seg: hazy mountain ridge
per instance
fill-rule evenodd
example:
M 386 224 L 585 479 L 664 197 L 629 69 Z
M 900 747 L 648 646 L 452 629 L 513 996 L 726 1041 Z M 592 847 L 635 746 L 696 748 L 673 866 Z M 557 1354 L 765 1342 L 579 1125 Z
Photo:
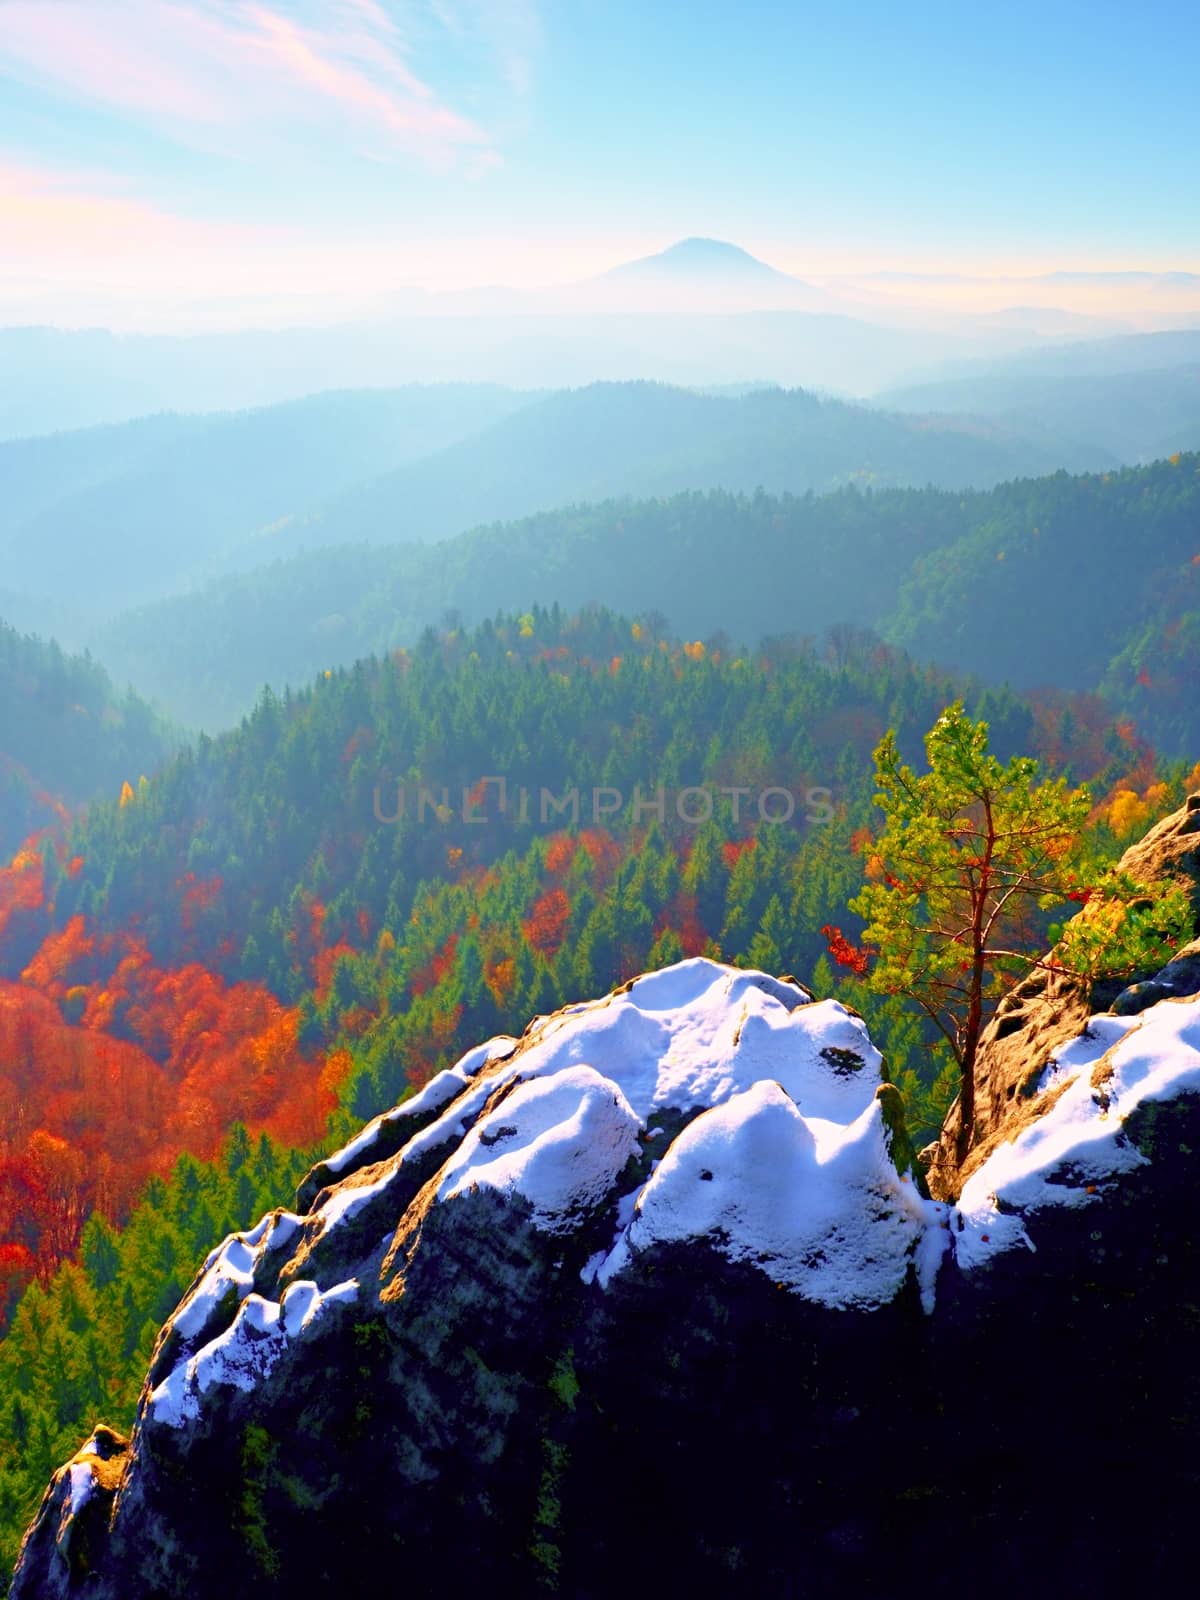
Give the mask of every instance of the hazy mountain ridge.
M 557 388 L 636 378 L 698 386 L 741 382 L 750 371 L 777 383 L 864 393 L 905 381 L 934 363 L 986 354 L 1026 342 L 1016 334 L 943 332 L 884 325 L 841 313 L 782 310 L 711 312 L 661 309 L 655 312 L 583 310 L 547 315 L 536 296 L 530 309 L 499 314 L 462 309 L 337 327 L 183 336 L 110 334 L 98 329 L 74 334 L 52 329 L 0 329 L 0 369 L 10 386 L 8 402 L 0 401 L 0 438 L 129 420 L 158 410 L 226 410 L 283 403 L 325 388 L 393 387 L 422 382 L 488 383 L 523 388 Z
M 890 272 L 822 276 L 819 284 L 780 270 L 726 240 L 692 237 L 593 276 L 556 287 L 391 290 L 344 313 L 340 325 L 249 326 L 233 330 L 170 334 L 29 326 L 0 327 L 0 365 L 7 387 L 0 399 L 0 438 L 127 420 L 159 410 L 224 410 L 279 403 L 321 390 L 438 381 L 556 387 L 637 377 L 698 386 L 737 382 L 755 371 L 784 386 L 822 387 L 861 396 L 937 374 L 940 367 L 1013 359 L 1046 370 L 1108 372 L 1198 360 L 1194 331 L 1200 320 L 1199 278 L 1187 273 L 1062 271 L 1024 279 Z M 1117 337 L 1129 325 L 1163 331 Z M 1089 331 L 1110 335 L 1084 345 L 1077 336 Z
M 972 378 L 961 378 L 885 392 L 876 402 L 894 412 L 987 417 L 1031 438 L 1043 433 L 1078 450 L 1106 450 L 1126 465 L 1200 447 L 1200 362 L 1189 365 L 1105 375 L 1102 380 L 1086 375 L 1054 375 L 1001 369 Z
M 1098 688 L 1112 661 L 1159 619 L 1170 631 L 1173 691 L 1165 698 L 1133 680 L 1146 663 L 1128 669 L 1115 705 L 1138 703 L 1139 725 L 1182 755 L 1199 733 L 1186 690 L 1193 634 L 1177 620 L 1192 614 L 1196 518 L 1200 513 L 1200 455 L 1110 474 L 1021 480 L 982 493 L 917 490 L 841 491 L 823 498 L 694 494 L 563 509 L 510 524 L 486 526 L 436 546 L 355 546 L 316 550 L 121 618 L 93 636 L 94 648 L 119 676 L 163 697 L 182 719 L 216 727 L 249 709 L 264 681 L 300 685 L 325 668 L 415 641 L 422 629 L 450 612 L 474 623 L 502 608 L 599 603 L 635 615 L 658 612 L 687 637 L 725 636 L 750 644 L 767 634 L 820 636 L 834 621 L 875 628 L 916 655 L 1012 683 Z M 1038 596 L 1062 593 L 1078 597 L 1057 628 L 1020 626 Z M 729 581 L 733 562 L 748 581 Z
M 0 481 L 16 480 L 17 500 L 0 509 L 0 553 L 10 588 L 101 613 L 125 599 L 163 596 L 201 579 L 267 525 L 377 473 L 427 454 L 526 404 L 530 397 L 486 386 L 334 392 L 243 414 L 163 417 L 40 440 L 0 444 Z
M 305 548 L 365 539 L 390 542 L 447 537 L 485 523 L 619 495 L 669 495 L 685 489 L 824 491 L 841 483 L 981 485 L 1062 465 L 1113 465 L 1106 451 L 1061 447 L 991 422 L 892 415 L 800 392 L 767 388 L 738 395 L 710 395 L 649 383 L 624 383 L 539 394 L 476 386 L 436 386 L 330 393 L 242 414 L 154 418 L 113 428 L 0 445 L 0 476 L 13 478 L 17 492 L 9 510 L 0 509 L 0 547 L 13 616 L 25 626 L 63 628 L 71 645 L 87 639 L 79 618 L 97 618 Z
M 1085 377 L 1106 379 L 1130 373 L 1164 371 L 1200 363 L 1200 327 L 1192 325 L 1177 329 L 1139 332 L 1096 339 L 1059 341 L 1037 348 L 1028 348 L 983 362 L 977 360 L 926 378 L 926 382 L 973 378 L 997 378 L 1037 375 L 1049 378 Z
M 1031 475 L 1063 465 L 1116 464 L 1103 453 L 1081 446 L 1071 461 L 1055 446 L 992 424 L 895 417 L 795 390 L 766 389 L 737 397 L 722 397 L 642 383 L 592 386 L 548 396 L 462 442 L 350 493 L 280 534 L 275 543 L 321 544 L 443 538 L 489 521 L 510 520 L 562 506 L 625 496 L 668 496 L 687 490 L 826 492 L 848 482 L 886 487 L 935 483 L 947 488 L 986 487 L 1016 475 Z

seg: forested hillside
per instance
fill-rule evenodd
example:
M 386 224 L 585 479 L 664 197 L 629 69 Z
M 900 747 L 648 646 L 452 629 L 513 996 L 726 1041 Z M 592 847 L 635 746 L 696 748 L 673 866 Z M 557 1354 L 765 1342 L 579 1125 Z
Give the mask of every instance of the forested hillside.
M 450 613 L 472 624 L 530 601 L 569 608 L 595 603 L 661 621 L 692 636 L 816 635 L 839 618 L 880 616 L 892 602 L 914 553 L 954 539 L 964 517 L 960 496 L 934 491 L 842 492 L 824 499 L 695 493 L 660 501 L 621 501 L 561 510 L 510 525 L 494 524 L 435 547 L 346 547 L 314 552 L 119 619 L 95 639 L 100 656 L 136 685 L 147 684 L 178 715 L 212 729 L 228 724 L 253 704 L 263 683 L 301 685 L 326 668 L 415 643 L 424 627 Z M 731 585 L 726 574 L 736 551 L 743 577 Z
M 986 493 L 846 489 L 825 497 L 703 494 L 566 509 L 513 524 L 486 526 L 433 549 L 351 547 L 310 553 L 122 618 L 95 639 L 102 660 L 186 721 L 219 728 L 250 708 L 263 682 L 294 685 L 364 654 L 413 644 L 429 621 L 452 613 L 470 624 L 532 600 L 574 608 L 590 602 L 661 620 L 691 637 L 820 636 L 834 621 L 874 629 L 922 658 L 1025 687 L 1057 685 L 1081 691 L 1106 690 L 1114 713 L 1135 715 L 1139 726 L 1174 756 L 1186 757 L 1200 744 L 1200 725 L 1185 687 L 1195 666 L 1195 586 L 1200 574 L 1200 456 L 1192 453 L 1137 469 L 1079 477 L 1062 474 L 1004 484 Z M 1071 595 L 1049 625 L 1049 597 Z
M 1023 435 L 1054 438 L 1075 451 L 1085 447 L 1107 450 L 1124 465 L 1147 461 L 1200 447 L 1200 363 L 1158 370 L 1088 376 L 1000 370 L 890 392 L 877 397 L 877 403 L 891 410 L 921 414 L 988 417 Z M 1062 466 L 1070 466 L 1065 451 Z
M 116 796 L 123 785 L 155 770 L 178 741 L 146 704 L 131 693 L 118 698 L 106 673 L 92 659 L 67 656 L 57 645 L 19 634 L 0 620 L 0 855 L 6 860 L 29 834 L 62 816 L 63 809 L 100 795 Z
M 1036 434 L 981 420 L 898 416 L 797 390 L 766 387 L 739 396 L 704 394 L 651 383 L 598 384 L 549 396 L 460 443 L 342 497 L 296 533 L 308 546 L 351 542 L 444 538 L 486 521 L 508 520 L 558 506 L 622 496 L 671 496 L 683 490 L 827 492 L 848 483 L 882 487 L 933 484 L 948 488 L 987 487 L 1005 478 L 1056 468 L 1115 464 L 1118 458 L 1084 444 L 1067 449 Z
M 1079 690 L 1105 684 L 1122 710 L 1136 707 L 1143 729 L 1182 755 L 1200 739 L 1200 725 L 1186 687 L 1197 665 L 1187 643 L 1200 597 L 1200 454 L 1176 455 L 1147 467 L 1073 479 L 1063 474 L 1036 483 L 1012 484 L 980 505 L 960 537 L 921 554 L 904 584 L 887 633 L 894 641 L 964 670 L 982 671 L 1019 686 L 1050 682 Z M 1171 642 L 1167 660 L 1161 662 L 1154 647 L 1156 623 Z
M 119 426 L 0 444 L 0 480 L 14 485 L 0 512 L 3 587 L 22 622 L 80 639 L 85 622 L 193 587 L 199 581 L 318 546 L 361 540 L 395 543 L 446 538 L 480 523 L 618 495 L 662 495 L 690 489 L 825 491 L 845 483 L 986 486 L 1019 473 L 1115 463 L 1108 451 L 1057 444 L 986 421 L 897 416 L 773 387 L 722 396 L 648 383 L 621 383 L 541 395 L 479 384 L 449 384 L 325 394 L 255 411 L 205 416 L 153 417 Z
M 757 955 L 809 977 L 860 870 L 848 839 L 870 821 L 869 753 L 886 727 L 897 726 L 907 750 L 961 684 L 867 640 L 834 638 L 825 657 L 785 644 L 751 655 L 676 644 L 612 615 L 533 612 L 471 632 L 428 633 L 415 650 L 328 674 L 299 696 L 266 697 L 241 729 L 182 753 L 156 777 L 91 810 L 53 843 L 17 855 L 0 885 L 0 968 L 14 1041 L 5 1058 L 31 1124 L 86 1149 L 82 1180 L 91 1204 L 114 1180 L 105 1160 L 120 1136 L 120 1202 L 163 1154 L 210 1152 L 233 1119 L 297 1140 L 314 1138 L 338 1095 L 360 1116 L 434 1068 L 461 1041 L 598 988 L 671 949 L 716 946 L 733 959 Z M 1084 697 L 1048 696 L 1031 703 L 967 686 L 1002 751 L 1033 748 L 1076 777 L 1098 777 L 1101 797 L 1127 788 L 1136 810 L 1157 776 L 1153 757 Z M 120 1116 L 118 1090 L 99 1116 L 93 1086 L 105 1072 L 147 1099 L 134 1127 Z
M 868 636 L 836 632 L 820 651 L 782 640 L 753 652 L 664 638 L 649 625 L 597 610 L 578 616 L 535 610 L 474 629 L 427 629 L 414 648 L 322 675 L 310 690 L 264 699 L 241 728 L 195 748 L 14 861 L 0 875 L 0 1096 L 10 1109 L 0 1161 L 0 1260 L 13 1333 L 0 1350 L 0 1417 L 14 1446 L 0 1483 L 3 1531 L 9 1551 L 52 1462 L 71 1450 L 99 1413 L 124 1424 L 154 1331 L 201 1251 L 230 1223 L 282 1202 L 315 1145 L 344 1136 L 479 1041 L 641 971 L 699 952 L 796 975 L 824 994 L 842 984 L 868 1014 L 919 1138 L 933 1134 L 954 1091 L 954 1068 L 897 1002 L 871 999 L 855 984 L 857 923 L 844 912 L 872 839 L 870 749 L 889 725 L 910 755 L 941 706 L 960 692 L 990 721 L 997 751 L 1035 750 L 1073 777 L 1095 779 L 1098 848 L 1110 848 L 1185 791 L 1184 768 L 1165 769 L 1091 698 L 1055 694 L 1024 701 L 920 667 Z

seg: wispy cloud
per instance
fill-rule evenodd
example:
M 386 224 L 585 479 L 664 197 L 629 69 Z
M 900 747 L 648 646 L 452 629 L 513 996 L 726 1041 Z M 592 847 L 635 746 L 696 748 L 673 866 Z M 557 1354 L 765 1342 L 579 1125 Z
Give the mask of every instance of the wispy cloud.
M 439 102 L 432 89 L 412 74 L 402 60 L 388 56 L 379 63 L 384 73 L 377 77 L 331 52 L 324 38 L 271 11 L 256 6 L 249 8 L 249 16 L 258 31 L 248 44 L 250 52 L 264 51 L 273 63 L 302 87 L 316 92 L 349 114 L 365 118 L 427 152 L 440 155 L 456 147 L 486 147 L 490 141 L 485 131 Z M 350 41 L 358 46 L 356 53 L 361 53 L 361 41 Z
M 417 284 L 433 289 L 463 289 L 478 284 L 481 270 L 497 281 L 536 283 L 551 278 L 568 282 L 611 263 L 592 243 L 514 234 L 481 233 L 451 237 L 420 231 L 393 231 L 367 240 L 323 227 L 201 220 L 140 199 L 122 175 L 94 168 L 50 169 L 0 152 L 0 324 L 46 322 L 69 326 L 101 325 L 124 330 L 195 330 L 207 327 L 286 326 L 438 310 Z
M 89 171 L 69 172 L 50 170 L 0 158 L 0 252 L 9 260 L 36 253 L 44 261 L 55 256 L 77 259 L 85 270 L 90 256 L 136 256 L 148 251 L 191 250 L 198 244 L 248 243 L 283 236 L 280 230 L 234 224 L 214 224 L 180 216 L 130 197 L 121 178 Z
M 98 171 L 55 171 L 0 157 L 0 321 L 31 322 L 46 321 L 75 325 L 101 321 L 113 326 L 153 326 L 161 302 L 169 301 L 176 318 L 180 304 L 204 291 L 228 291 L 269 261 L 276 272 L 297 242 L 288 231 L 244 224 L 201 222 L 134 198 L 121 178 Z
M 454 41 L 446 27 L 419 35 L 430 56 L 427 66 L 417 63 L 403 17 L 377 0 L 327 0 L 320 5 L 250 0 L 9 0 L 0 0 L 0 71 L 43 90 L 125 113 L 202 144 L 258 130 L 312 136 L 331 130 L 397 157 L 415 157 L 439 169 L 461 161 L 476 170 L 499 159 L 495 136 L 477 117 L 460 112 L 437 86 L 437 73 L 446 71 Z M 511 74 L 507 54 L 497 71 Z

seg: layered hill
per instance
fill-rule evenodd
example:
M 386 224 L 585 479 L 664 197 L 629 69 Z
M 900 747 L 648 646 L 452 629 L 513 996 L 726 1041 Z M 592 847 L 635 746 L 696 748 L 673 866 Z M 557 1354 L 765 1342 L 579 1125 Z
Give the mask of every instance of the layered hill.
M 1143 1539 L 1143 1517 L 1182 1517 L 1198 1484 L 1185 1448 L 1200 1402 L 1188 1330 L 1200 1268 L 1186 1205 L 1200 1120 L 1200 997 L 1163 1001 L 1128 1019 L 1095 1018 L 1040 1078 L 1032 1123 L 987 1159 L 955 1199 L 928 1201 L 907 1147 L 898 1096 L 860 1019 L 789 980 L 700 960 L 674 965 L 480 1046 L 321 1165 L 300 1186 L 296 1211 L 278 1209 L 213 1249 L 156 1343 L 131 1440 L 103 1426 L 53 1479 L 21 1554 L 13 1596 L 276 1595 L 316 1586 L 370 1589 L 386 1558 L 418 1592 L 500 1585 L 515 1592 L 612 1593 L 628 1578 L 751 1593 L 892 1582 L 896 1571 L 921 1570 L 930 1593 L 959 1593 L 966 1563 L 979 1566 L 981 1592 L 998 1594 L 1023 1574 L 1100 1588 L 1127 1567 L 1164 1581 L 1175 1568 L 1173 1542 Z M 1014 1359 L 1028 1342 L 1036 1307 L 1036 1360 Z M 1046 1502 L 1045 1463 L 1062 1463 Z
M 704 394 L 653 384 L 601 384 L 548 397 L 461 444 L 353 493 L 295 532 L 310 545 L 445 537 L 486 521 L 508 520 L 563 504 L 602 500 L 614 495 L 667 496 L 687 490 L 826 492 L 846 483 L 986 488 L 1008 477 L 1067 467 L 1116 464 L 1116 458 L 1086 446 L 1063 450 L 1054 442 L 987 422 L 896 416 L 795 390 L 764 388 L 739 396 Z
M 1068 443 L 1075 450 L 1107 450 L 1123 464 L 1148 461 L 1200 446 L 1200 361 L 1165 369 L 1112 374 L 1058 374 L 1026 369 L 996 371 L 888 392 L 875 400 L 892 411 L 988 418 L 1022 436 L 1040 436 Z
M 249 709 L 264 682 L 300 684 L 321 671 L 365 654 L 410 645 L 433 618 L 475 622 L 504 607 L 600 604 L 663 623 L 690 637 L 755 642 L 767 636 L 820 637 L 836 622 L 874 629 L 915 655 L 1013 685 L 1107 691 L 1113 712 L 1135 714 L 1139 727 L 1171 753 L 1194 760 L 1200 733 L 1187 687 L 1197 669 L 1194 585 L 1200 581 L 1200 456 L 1193 454 L 1109 474 L 1046 477 L 1003 484 L 987 493 L 849 489 L 821 498 L 713 493 L 567 509 L 511 524 L 484 527 L 432 549 L 351 547 L 314 551 L 122 618 L 94 639 L 102 660 L 186 720 L 217 727 Z M 1047 627 L 1037 597 L 1055 594 L 1073 597 Z M 734 559 L 747 581 L 729 582 Z
M 458 385 L 319 394 L 288 404 L 231 414 L 158 415 L 119 425 L 0 443 L 0 479 L 6 490 L 0 509 L 0 560 L 11 606 L 41 626 L 45 617 L 77 636 L 89 621 L 138 600 L 170 594 L 226 566 L 248 541 L 268 539 L 270 526 L 358 483 L 442 449 L 521 407 L 530 397 L 497 387 Z
M 106 673 L 92 659 L 67 656 L 55 644 L 19 634 L 0 620 L 0 858 L 6 860 L 30 834 L 62 818 L 65 809 L 99 796 L 115 797 L 125 782 L 136 784 L 141 775 L 154 772 L 179 741 L 147 704 L 130 693 L 119 697 Z
M 1168 369 L 1194 365 L 1200 357 L 1200 329 L 1193 325 L 1173 329 L 1118 335 L 1104 338 L 1074 341 L 1028 349 L 988 364 L 999 373 L 1038 373 L 1044 376 L 1085 377 L 1104 380 L 1116 374 L 1164 371 Z
M 447 385 L 323 394 L 295 403 L 230 415 L 151 418 L 117 427 L 0 444 L 0 479 L 12 481 L 14 494 L 0 511 L 0 553 L 9 605 L 27 624 L 80 636 L 83 623 L 306 548 L 362 540 L 391 544 L 450 537 L 480 524 L 616 495 L 671 495 L 686 489 L 825 491 L 847 482 L 985 487 L 1016 474 L 1116 463 L 1108 451 L 1045 440 L 990 422 L 891 415 L 794 391 L 765 389 L 739 395 L 706 394 L 654 384 L 623 383 L 538 395 L 479 385 Z
M 1200 454 L 1176 454 L 1149 467 L 1071 480 L 1062 475 L 1041 484 L 1015 485 L 974 518 L 961 537 L 921 555 L 901 587 L 895 610 L 885 630 L 892 641 L 914 649 L 932 641 L 937 659 L 965 669 L 987 660 L 996 676 L 1019 687 L 1050 681 L 1074 688 L 1104 688 L 1117 708 L 1133 711 L 1143 731 L 1172 752 L 1187 755 L 1200 741 L 1190 690 L 1197 669 L 1197 597 L 1200 587 Z M 1040 596 L 1069 595 L 1047 630 Z M 1012 625 L 1022 614 L 1031 620 L 1028 628 Z

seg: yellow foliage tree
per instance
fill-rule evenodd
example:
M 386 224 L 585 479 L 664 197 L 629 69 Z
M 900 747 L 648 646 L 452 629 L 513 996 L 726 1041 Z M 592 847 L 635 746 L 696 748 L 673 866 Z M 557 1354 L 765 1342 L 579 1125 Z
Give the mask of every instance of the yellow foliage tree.
M 1114 834 L 1119 838 L 1123 838 L 1144 827 L 1149 814 L 1148 808 L 1132 789 L 1120 789 L 1114 797 L 1109 807 L 1107 821 Z

